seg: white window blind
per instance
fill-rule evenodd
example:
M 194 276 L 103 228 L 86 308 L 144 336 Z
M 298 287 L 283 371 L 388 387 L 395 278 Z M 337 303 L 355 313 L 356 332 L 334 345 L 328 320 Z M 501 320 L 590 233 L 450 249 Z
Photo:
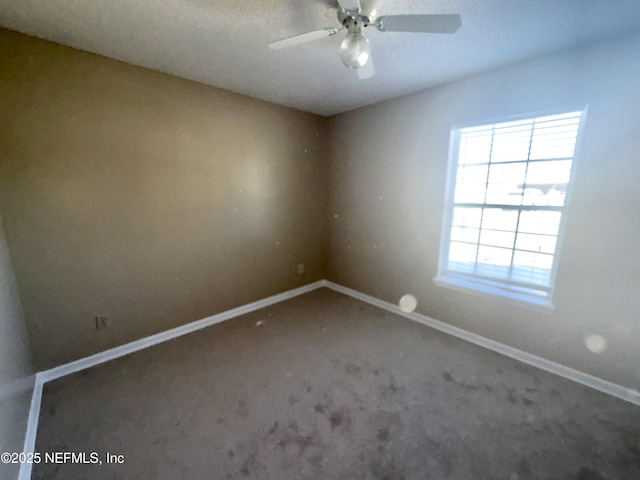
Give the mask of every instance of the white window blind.
M 576 146 L 584 117 L 583 110 L 505 122 L 454 129 L 449 189 L 440 257 L 438 280 L 540 304 L 550 303 L 557 266 L 557 256 L 566 205 L 567 192 L 570 188 Z

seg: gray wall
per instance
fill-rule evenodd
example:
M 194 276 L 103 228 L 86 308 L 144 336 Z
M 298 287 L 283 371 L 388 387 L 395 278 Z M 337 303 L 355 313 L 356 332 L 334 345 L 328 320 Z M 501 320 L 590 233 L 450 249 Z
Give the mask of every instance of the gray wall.
M 0 191 L 0 203 L 37 369 L 45 369 L 326 277 L 326 119 L 274 105 L 0 29 Z M 108 328 L 96 332 L 94 316 L 108 316 Z M 300 262 L 306 267 L 303 274 L 297 273 Z
M 419 312 L 507 344 L 636 389 L 640 387 L 640 350 L 636 342 L 640 335 L 640 256 L 637 249 L 640 244 L 640 86 L 640 37 L 636 36 L 485 73 L 468 79 L 341 115 L 333 119 L 330 177 L 330 280 L 394 303 L 406 292 L 417 296 Z M 454 124 L 587 104 L 589 109 L 558 273 L 555 297 L 556 313 L 551 316 L 435 286 L 432 280 L 437 273 L 450 129 Z M 591 334 L 603 335 L 609 346 L 600 356 L 585 348 L 584 337 Z
M 0 452 L 22 452 L 32 392 L 33 380 L 27 335 L 22 309 L 17 289 L 10 256 L 5 239 L 1 216 L 0 219 Z M 0 463 L 0 478 L 8 479 L 17 477 L 19 466 Z

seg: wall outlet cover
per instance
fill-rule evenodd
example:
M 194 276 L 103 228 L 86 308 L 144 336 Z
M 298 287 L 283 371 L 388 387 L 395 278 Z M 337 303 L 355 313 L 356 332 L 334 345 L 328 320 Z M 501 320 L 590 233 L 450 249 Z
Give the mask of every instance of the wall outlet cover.
M 108 317 L 104 316 L 95 316 L 95 327 L 98 331 L 106 328 L 107 326 L 107 321 Z

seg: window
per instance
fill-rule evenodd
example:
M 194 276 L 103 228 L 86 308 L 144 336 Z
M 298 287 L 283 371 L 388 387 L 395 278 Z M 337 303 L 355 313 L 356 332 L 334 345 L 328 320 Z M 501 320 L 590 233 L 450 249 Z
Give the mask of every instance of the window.
M 453 129 L 449 176 L 438 276 L 435 280 L 438 285 L 485 293 L 550 309 L 569 191 L 575 164 L 575 154 L 586 111 L 573 111 L 564 113 Z

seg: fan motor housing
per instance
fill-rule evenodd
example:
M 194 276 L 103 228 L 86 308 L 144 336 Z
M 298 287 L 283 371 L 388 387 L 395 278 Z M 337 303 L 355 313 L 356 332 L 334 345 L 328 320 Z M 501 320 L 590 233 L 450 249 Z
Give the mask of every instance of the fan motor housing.
M 367 27 L 371 24 L 370 20 L 368 16 L 356 11 L 347 11 L 340 8 L 338 11 L 338 19 L 342 25 L 351 31 L 353 29 L 358 29 L 363 27 Z

